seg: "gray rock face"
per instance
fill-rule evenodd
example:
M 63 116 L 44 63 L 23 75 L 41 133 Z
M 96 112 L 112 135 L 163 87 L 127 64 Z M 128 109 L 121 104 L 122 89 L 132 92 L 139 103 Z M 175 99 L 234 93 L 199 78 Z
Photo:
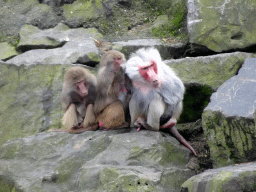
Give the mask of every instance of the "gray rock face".
M 256 151 L 254 147 L 256 143 L 255 117 L 256 107 L 256 59 L 252 58 L 247 58 L 236 76 L 231 78 L 218 88 L 217 92 L 211 96 L 211 101 L 204 111 L 202 116 L 205 135 L 208 139 L 208 145 L 209 143 L 212 158 L 216 167 L 237 163 L 256 160 Z
M 11 64 L 6 64 L 0 63 L 0 129 L 1 127 L 0 136 L 1 137 L 0 144 L 1 145 L 7 141 L 7 140 L 26 136 L 34 134 L 38 132 L 47 130 L 51 128 L 61 128 L 61 119 L 63 115 L 61 107 L 60 98 L 62 88 L 64 73 L 73 65 L 35 65 L 23 66 L 25 65 L 18 66 Z
M 165 45 L 164 43 L 159 40 L 161 39 L 134 39 L 136 40 L 121 41 L 117 42 L 113 42 L 113 49 L 119 50 L 120 51 L 125 54 L 126 58 L 129 58 L 131 53 L 133 53 L 137 50 L 144 47 L 154 47 L 158 49 L 161 54 L 162 59 L 166 59 L 177 58 L 181 56 L 184 53 L 186 45 L 181 43 Z
M 254 1 L 248 1 L 238 0 L 228 1 L 224 0 L 218 1 L 211 1 L 187 0 L 188 9 L 187 26 L 191 43 L 205 46 L 209 49 L 218 52 L 248 47 L 256 44 L 256 28 L 251 26 L 255 26 L 256 16 L 255 7 L 256 5 Z
M 188 180 L 182 185 L 182 192 L 213 192 L 211 191 L 220 192 L 222 191 L 229 192 L 255 191 L 256 189 L 255 183 L 256 171 L 256 162 L 251 162 L 253 163 L 242 164 L 234 166 L 229 166 L 221 168 L 216 169 L 208 170 L 198 175 L 192 177 Z
M 253 114 L 256 109 L 256 58 L 247 58 L 244 63 L 242 67 L 239 71 L 237 75 L 231 78 L 218 88 L 217 92 L 212 95 L 210 104 L 204 110 L 220 111 L 224 115 L 228 117 L 236 116 L 237 117 L 243 117 L 252 119 L 254 118 Z
M 145 191 L 179 191 L 182 183 L 195 174 L 195 171 L 186 168 L 191 152 L 168 134 L 158 132 L 142 131 L 138 133 L 135 129 L 122 129 L 114 131 L 102 131 L 88 132 L 78 135 L 62 133 L 38 133 L 53 128 L 61 128 L 61 120 L 63 113 L 61 109 L 60 98 L 64 74 L 72 65 L 19 65 L 0 63 L 0 125 L 1 129 L 0 134 L 1 138 L 0 143 L 0 167 L 1 183 L 10 184 L 10 189 L 14 188 L 25 191 L 105 191 L 126 191 L 130 190 Z M 90 71 L 95 73 L 95 69 Z
M 54 29 L 41 30 L 33 26 L 29 25 L 24 25 L 21 29 L 20 33 L 21 39 L 18 45 L 18 49 L 28 51 L 11 59 L 6 62 L 9 63 L 18 65 L 43 64 L 70 64 L 77 63 L 84 64 L 88 63 L 93 62 L 94 64 L 100 61 L 100 58 L 98 50 L 94 42 L 93 38 L 101 38 L 102 36 L 97 30 L 93 28 L 85 29 L 84 28 L 72 29 L 65 25 L 60 23 Z
M 19 54 L 15 49 L 14 47 L 9 44 L 5 42 L 1 43 L 0 44 L 0 60 L 4 60 L 3 61 L 11 58 L 12 57 L 13 57 Z
M 25 24 L 31 24 L 39 27 L 40 28 L 47 28 L 55 26 L 62 20 L 62 18 L 57 11 L 52 9 L 51 7 L 44 4 L 39 4 L 39 0 L 23 0 L 22 3 L 18 0 L 6 1 L 0 1 L 0 24 L 1 28 L 0 29 L 0 33 L 1 41 L 6 41 L 11 42 L 14 44 L 16 43 L 21 26 Z
M 245 59 L 251 57 L 255 57 L 255 55 L 253 54 L 241 52 L 235 52 L 231 53 L 217 54 L 216 55 L 196 57 L 189 57 L 181 59 L 173 60 L 165 60 L 164 62 L 168 65 L 175 70 L 184 83 L 192 83 L 211 86 L 210 87 L 215 90 L 219 87 L 225 82 L 233 76 L 236 75 L 237 71 L 242 65 Z
M 41 133 L 28 137 L 12 140 L 3 145 L 0 151 L 0 175 L 5 179 L 7 183 L 14 183 L 16 189 L 27 191 L 84 191 L 89 192 L 96 191 L 100 192 L 105 191 L 117 192 L 122 191 L 178 192 L 182 183 L 196 173 L 186 167 L 189 157 L 189 150 L 183 146 L 179 144 L 177 140 L 170 136 L 160 132 L 154 132 L 143 130 L 137 133 L 136 129 L 120 129 L 112 131 L 97 131 L 93 132 L 89 131 L 78 135 L 63 133 Z

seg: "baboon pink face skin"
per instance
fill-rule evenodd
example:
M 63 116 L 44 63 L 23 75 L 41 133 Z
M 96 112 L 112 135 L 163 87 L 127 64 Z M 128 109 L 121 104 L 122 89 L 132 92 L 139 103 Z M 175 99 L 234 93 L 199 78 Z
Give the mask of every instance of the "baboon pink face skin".
M 142 77 L 155 88 L 159 86 L 160 84 L 158 73 L 158 70 L 157 65 L 155 61 L 151 60 L 149 64 L 145 66 L 140 66 L 138 65 L 139 72 Z

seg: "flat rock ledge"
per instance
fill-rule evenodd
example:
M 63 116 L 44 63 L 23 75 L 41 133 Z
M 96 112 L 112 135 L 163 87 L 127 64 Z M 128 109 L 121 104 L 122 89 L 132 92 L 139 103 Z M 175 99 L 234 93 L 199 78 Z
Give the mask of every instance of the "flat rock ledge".
M 0 176 L 4 184 L 9 184 L 11 189 L 26 191 L 35 191 L 39 192 L 48 191 L 62 192 L 66 191 L 89 192 L 96 191 L 100 192 L 105 191 L 117 192 L 124 191 L 135 191 L 166 192 L 168 191 L 179 192 L 182 184 L 189 178 L 195 175 L 195 171 L 185 168 L 190 158 L 190 151 L 182 145 L 174 138 L 167 134 L 160 132 L 155 132 L 144 130 L 137 132 L 136 129 L 120 129 L 109 131 L 90 131 L 79 134 L 73 134 L 53 132 L 49 133 L 40 133 L 27 137 L 11 140 L 4 144 L 0 150 Z
M 182 192 L 224 192 L 222 191 L 229 192 L 243 192 L 256 191 L 256 162 L 247 163 L 243 164 L 224 167 L 216 169 L 208 170 L 198 175 L 192 177 L 185 182 L 182 186 Z

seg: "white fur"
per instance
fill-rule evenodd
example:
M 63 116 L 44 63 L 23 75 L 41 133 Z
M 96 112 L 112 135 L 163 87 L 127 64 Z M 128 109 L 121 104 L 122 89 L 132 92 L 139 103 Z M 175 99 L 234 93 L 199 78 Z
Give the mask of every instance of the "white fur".
M 132 54 L 131 58 L 126 62 L 125 66 L 125 71 L 129 78 L 133 80 L 134 81 L 140 81 L 144 83 L 146 83 L 146 82 L 141 76 L 138 69 L 138 66 L 147 66 L 151 60 L 153 60 L 157 63 L 158 73 L 159 77 L 162 78 L 163 81 L 167 81 L 171 89 L 175 87 L 173 79 L 177 80 L 178 81 L 183 85 L 183 84 L 180 79 L 176 76 L 175 72 L 161 60 L 161 58 L 160 54 L 158 50 L 154 48 L 149 48 L 147 49 L 143 48 L 138 50 L 137 49 L 136 53 Z M 184 86 L 182 86 L 182 90 L 184 91 L 185 90 Z
M 139 110 L 141 114 L 147 113 L 150 104 L 154 98 L 160 96 L 165 104 L 165 114 L 171 114 L 175 117 L 178 118 L 182 110 L 182 102 L 185 89 L 183 84 L 181 80 L 177 77 L 174 71 L 161 60 L 161 57 L 157 49 L 151 48 L 145 49 L 143 48 L 136 51 L 126 63 L 125 69 L 126 73 L 132 81 L 134 85 L 138 85 L 133 87 L 133 92 L 132 101 L 134 104 L 134 106 L 141 106 L 130 110 L 131 113 L 138 113 Z M 138 69 L 138 66 L 147 66 L 151 60 L 155 61 L 157 64 L 158 74 L 158 78 L 159 76 L 161 82 L 159 88 L 154 88 L 147 82 L 141 76 Z
M 142 80 L 140 73 L 139 75 L 138 66 L 144 67 L 142 66 L 147 66 L 151 60 L 153 60 L 158 64 L 160 63 L 166 65 L 161 61 L 161 57 L 157 49 L 152 48 L 146 49 L 142 48 L 142 49 L 137 50 L 135 54 L 132 54 L 131 58 L 126 62 L 126 72 L 130 79 L 137 80 Z M 162 73 L 161 68 L 160 66 L 158 69 L 158 73 Z M 159 69 L 160 67 L 160 71 Z

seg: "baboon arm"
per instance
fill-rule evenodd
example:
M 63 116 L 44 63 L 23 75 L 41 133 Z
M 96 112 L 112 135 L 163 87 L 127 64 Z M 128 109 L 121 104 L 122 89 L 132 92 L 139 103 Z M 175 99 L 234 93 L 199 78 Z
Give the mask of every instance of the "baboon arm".
M 94 105 L 92 104 L 88 104 L 87 109 L 86 107 L 86 112 L 84 120 L 84 128 L 89 127 L 96 123 L 96 120 L 94 112 Z
M 64 115 L 62 119 L 62 122 L 65 128 L 70 129 L 75 125 L 78 124 L 78 121 L 76 108 L 75 104 L 71 104 L 68 108 Z
M 160 122 L 160 118 L 163 114 L 165 110 L 165 104 L 161 98 L 157 98 L 153 100 L 152 100 L 149 106 L 147 118 L 147 123 L 151 128 L 151 130 L 157 131 L 159 130 Z

